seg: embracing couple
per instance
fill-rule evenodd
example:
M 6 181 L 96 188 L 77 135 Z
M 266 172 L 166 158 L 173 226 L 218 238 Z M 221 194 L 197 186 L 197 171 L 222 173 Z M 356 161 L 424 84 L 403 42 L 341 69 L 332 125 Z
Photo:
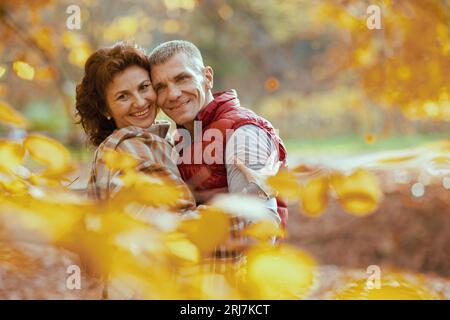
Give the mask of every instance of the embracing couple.
M 187 41 L 175 40 L 158 45 L 148 56 L 133 44 L 123 42 L 94 52 L 85 63 L 85 74 L 76 91 L 76 108 L 79 119 L 91 143 L 97 147 L 92 167 L 89 191 L 92 196 L 98 199 L 106 199 L 121 187 L 116 178 L 121 172 L 115 172 L 106 166 L 103 158 L 106 151 L 111 150 L 127 153 L 139 160 L 138 170 L 151 174 L 155 170 L 163 172 L 186 190 L 186 199 L 191 208 L 206 202 L 218 193 L 244 193 L 258 197 L 273 214 L 274 221 L 284 226 L 287 218 L 287 209 L 285 203 L 270 192 L 261 181 L 261 176 L 276 174 L 279 168 L 287 165 L 285 147 L 270 122 L 246 108 L 241 107 L 235 90 L 213 93 L 214 70 L 209 66 L 204 66 L 202 55 L 195 45 Z M 160 109 L 176 123 L 178 135 L 174 146 L 168 134 L 170 123 L 166 121 L 154 121 Z

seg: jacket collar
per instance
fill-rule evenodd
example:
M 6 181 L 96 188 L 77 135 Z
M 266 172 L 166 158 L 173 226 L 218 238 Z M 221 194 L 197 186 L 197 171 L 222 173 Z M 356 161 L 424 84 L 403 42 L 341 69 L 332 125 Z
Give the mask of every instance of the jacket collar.
M 214 99 L 207 105 L 202 109 L 198 113 L 194 120 L 197 121 L 201 121 L 203 127 L 207 126 L 214 120 L 219 107 L 225 105 L 240 105 L 240 103 L 236 92 L 233 88 L 225 91 L 219 92 L 213 94 Z M 183 128 L 183 126 L 177 125 L 177 128 Z

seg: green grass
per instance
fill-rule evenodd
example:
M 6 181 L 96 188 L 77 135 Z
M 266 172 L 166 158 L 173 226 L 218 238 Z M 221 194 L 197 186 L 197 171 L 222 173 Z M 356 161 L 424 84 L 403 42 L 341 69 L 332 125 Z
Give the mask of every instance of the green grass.
M 375 141 L 371 144 L 365 142 L 364 136 L 340 136 L 302 141 L 301 139 L 293 139 L 285 140 L 286 147 L 290 155 L 310 155 L 333 154 L 355 154 L 375 152 L 384 150 L 403 149 L 412 148 L 435 141 L 446 139 L 450 139 L 450 133 L 447 135 L 443 134 L 427 135 L 422 134 L 402 135 L 393 135 L 385 138 L 375 137 Z
M 385 150 L 404 149 L 415 147 L 435 141 L 446 139 L 450 139 L 450 133 L 447 135 L 443 134 L 427 135 L 420 134 L 408 135 L 395 135 L 384 138 L 376 137 L 374 143 L 370 144 L 365 143 L 364 136 L 336 136 L 327 138 L 306 140 L 296 139 L 289 139 L 284 141 L 290 156 L 333 155 L 333 154 L 342 155 L 347 155 L 376 152 Z M 86 163 L 92 162 L 93 150 L 89 150 L 84 147 L 68 147 L 74 160 Z

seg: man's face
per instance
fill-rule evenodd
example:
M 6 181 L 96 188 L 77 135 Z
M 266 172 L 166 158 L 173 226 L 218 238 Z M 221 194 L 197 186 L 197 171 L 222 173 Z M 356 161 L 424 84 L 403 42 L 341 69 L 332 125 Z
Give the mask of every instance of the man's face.
M 152 66 L 151 71 L 152 82 L 157 95 L 157 103 L 166 114 L 179 125 L 190 126 L 193 122 L 199 111 L 210 102 L 211 91 L 213 79 L 213 71 L 211 67 L 202 67 L 201 62 L 196 59 L 190 59 L 183 53 L 177 53 L 163 64 Z

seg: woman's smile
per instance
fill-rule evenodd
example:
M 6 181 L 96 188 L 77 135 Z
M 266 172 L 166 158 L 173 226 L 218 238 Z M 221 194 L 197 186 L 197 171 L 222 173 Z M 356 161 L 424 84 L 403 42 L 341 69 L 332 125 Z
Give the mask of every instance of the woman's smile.
M 145 118 L 148 115 L 149 111 L 149 107 L 146 107 L 144 110 L 132 113 L 131 116 L 135 117 L 133 118 L 141 119 Z

